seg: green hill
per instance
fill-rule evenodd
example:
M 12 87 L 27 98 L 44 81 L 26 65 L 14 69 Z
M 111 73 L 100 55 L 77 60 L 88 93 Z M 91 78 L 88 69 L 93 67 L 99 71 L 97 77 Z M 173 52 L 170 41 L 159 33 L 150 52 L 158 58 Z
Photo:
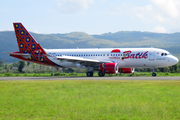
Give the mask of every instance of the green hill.
M 100 48 L 125 47 L 151 47 L 151 46 L 165 49 L 172 53 L 173 54 L 179 57 L 180 51 L 179 53 L 180 45 L 180 33 L 167 34 L 157 33 L 145 32 L 131 31 L 133 32 L 127 31 L 120 31 L 122 32 L 111 33 L 107 33 L 99 35 L 89 35 L 85 33 L 81 32 L 74 32 L 66 34 L 39 34 L 31 33 L 32 35 L 37 41 L 39 43 L 45 48 L 51 49 L 53 48 L 57 49 L 66 48 L 95 48 L 100 47 Z M 13 58 L 6 54 L 1 53 L 4 52 L 9 52 L 18 51 L 18 48 L 14 31 L 3 31 L 1 32 L 0 33 L 0 42 L 1 44 L 0 51 L 2 51 L 0 54 L 0 60 L 4 60 L 7 63 L 17 62 L 19 60 L 14 58 Z

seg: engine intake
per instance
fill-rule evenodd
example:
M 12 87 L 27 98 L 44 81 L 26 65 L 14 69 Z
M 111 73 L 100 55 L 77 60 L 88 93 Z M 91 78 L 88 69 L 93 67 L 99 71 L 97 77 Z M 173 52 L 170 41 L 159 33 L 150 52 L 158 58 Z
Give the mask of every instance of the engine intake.
M 109 74 L 113 74 L 118 73 L 118 64 L 116 63 L 104 63 L 100 64 L 100 72 Z

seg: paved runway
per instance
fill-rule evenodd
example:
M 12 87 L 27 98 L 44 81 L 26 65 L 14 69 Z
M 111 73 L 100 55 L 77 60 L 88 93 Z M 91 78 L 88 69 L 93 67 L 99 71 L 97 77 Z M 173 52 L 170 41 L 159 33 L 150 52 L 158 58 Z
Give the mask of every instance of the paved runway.
M 176 77 L 172 76 L 167 76 L 165 77 L 0 77 L 1 82 L 3 80 L 180 80 L 180 76 Z

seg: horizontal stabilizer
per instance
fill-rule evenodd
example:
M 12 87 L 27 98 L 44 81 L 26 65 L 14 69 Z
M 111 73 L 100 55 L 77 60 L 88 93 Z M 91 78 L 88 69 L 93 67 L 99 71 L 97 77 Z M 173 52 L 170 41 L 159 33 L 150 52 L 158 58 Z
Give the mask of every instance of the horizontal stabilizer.
M 27 54 L 19 53 L 13 53 L 7 52 L 3 52 L 3 53 L 12 55 L 21 56 L 25 58 L 27 58 L 31 57 L 31 54 Z

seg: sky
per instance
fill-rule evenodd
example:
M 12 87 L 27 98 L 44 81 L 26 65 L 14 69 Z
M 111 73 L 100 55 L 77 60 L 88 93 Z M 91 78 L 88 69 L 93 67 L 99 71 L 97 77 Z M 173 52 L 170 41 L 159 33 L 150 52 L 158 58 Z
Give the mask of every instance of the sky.
M 180 32 L 180 0 L 118 0 L 1 0 L 0 5 L 0 31 L 13 31 L 13 22 L 21 22 L 25 26 L 27 30 L 32 32 L 44 34 L 59 33 L 61 34 L 73 32 L 84 32 L 91 35 L 109 33 L 109 32 L 114 33 L 120 31 L 135 31 L 165 33 L 171 33 Z

